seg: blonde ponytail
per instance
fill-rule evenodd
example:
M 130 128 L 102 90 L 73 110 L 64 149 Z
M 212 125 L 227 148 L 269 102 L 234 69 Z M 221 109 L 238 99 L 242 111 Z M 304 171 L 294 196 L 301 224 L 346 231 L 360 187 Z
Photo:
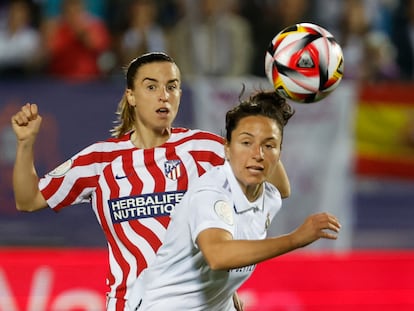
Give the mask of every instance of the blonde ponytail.
M 135 121 L 135 115 L 134 108 L 128 102 L 125 94 L 123 94 L 122 98 L 119 103 L 116 113 L 118 119 L 113 123 L 117 124 L 110 130 L 112 136 L 118 138 L 130 131 L 133 130 Z

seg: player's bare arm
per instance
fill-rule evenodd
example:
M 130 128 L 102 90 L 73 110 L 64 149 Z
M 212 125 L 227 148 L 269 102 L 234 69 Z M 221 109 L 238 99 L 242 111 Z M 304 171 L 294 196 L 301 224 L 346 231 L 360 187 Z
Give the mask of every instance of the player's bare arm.
M 336 239 L 341 226 L 337 218 L 327 213 L 321 213 L 309 216 L 304 223 L 291 233 L 262 240 L 233 240 L 231 233 L 225 230 L 217 228 L 206 229 L 199 234 L 197 238 L 197 243 L 206 261 L 212 270 L 228 270 L 252 265 L 281 255 L 291 251 L 305 246 L 321 238 L 328 239 Z
M 42 118 L 38 113 L 38 107 L 34 104 L 25 104 L 11 119 L 11 123 L 17 139 L 17 143 L 16 156 L 13 173 L 13 185 L 16 207 L 20 211 L 33 211 L 41 209 L 48 205 L 39 190 L 38 183 L 39 179 L 34 166 L 34 152 L 33 147 L 40 128 Z
M 268 179 L 268 181 L 274 185 L 279 191 L 283 199 L 289 197 L 291 193 L 291 191 L 289 179 L 287 173 L 281 160 L 279 160 L 277 165 L 273 173 Z

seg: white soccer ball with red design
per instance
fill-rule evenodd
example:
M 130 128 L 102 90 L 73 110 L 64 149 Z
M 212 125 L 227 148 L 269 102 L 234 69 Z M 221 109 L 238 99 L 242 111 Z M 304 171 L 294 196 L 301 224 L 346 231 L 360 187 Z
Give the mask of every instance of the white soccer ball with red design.
M 314 103 L 324 98 L 337 88 L 343 76 L 344 62 L 342 49 L 331 33 L 322 27 L 311 23 L 301 23 L 290 26 L 284 29 L 275 36 L 269 45 L 268 49 L 265 56 L 265 71 L 269 80 L 277 92 L 284 97 L 299 103 Z

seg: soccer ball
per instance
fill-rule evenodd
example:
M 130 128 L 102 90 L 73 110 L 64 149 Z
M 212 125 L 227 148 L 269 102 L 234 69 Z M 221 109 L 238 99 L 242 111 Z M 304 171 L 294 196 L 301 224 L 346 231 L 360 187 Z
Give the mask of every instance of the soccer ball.
M 265 56 L 265 68 L 266 76 L 279 94 L 284 97 L 299 103 L 314 103 L 324 98 L 337 88 L 343 76 L 344 62 L 342 50 L 332 34 L 325 29 L 317 25 L 310 23 L 301 23 L 290 26 L 284 29 L 275 36 L 270 43 Z

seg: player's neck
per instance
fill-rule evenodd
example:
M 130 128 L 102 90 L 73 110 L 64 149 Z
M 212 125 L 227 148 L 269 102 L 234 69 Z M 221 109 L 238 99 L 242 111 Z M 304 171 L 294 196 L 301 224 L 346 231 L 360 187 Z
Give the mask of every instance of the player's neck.
M 171 129 L 170 128 L 157 131 L 151 131 L 143 129 L 137 130 L 134 131 L 131 136 L 131 141 L 137 148 L 144 149 L 148 149 L 156 147 L 161 145 L 165 143 L 169 138 L 171 133 Z
M 253 202 L 256 201 L 261 194 L 263 189 L 262 184 L 258 184 L 258 185 L 246 187 L 245 191 L 244 192 L 249 202 Z

